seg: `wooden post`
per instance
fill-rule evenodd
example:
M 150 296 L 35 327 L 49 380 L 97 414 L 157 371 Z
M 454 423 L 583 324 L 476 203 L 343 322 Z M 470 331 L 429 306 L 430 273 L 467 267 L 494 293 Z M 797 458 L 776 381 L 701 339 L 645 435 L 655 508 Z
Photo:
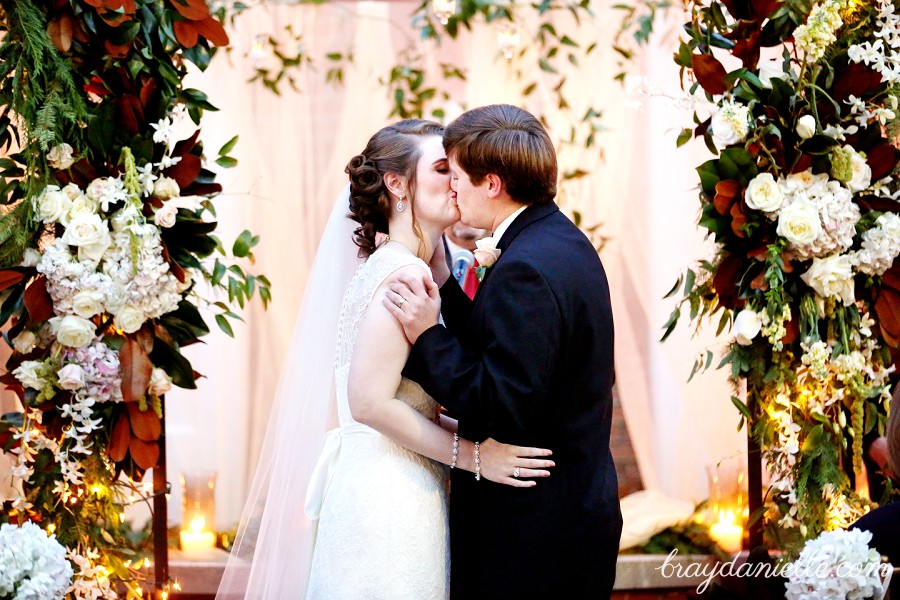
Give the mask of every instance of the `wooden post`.
M 153 489 L 154 493 L 153 506 L 153 520 L 152 527 L 154 562 L 154 598 L 162 597 L 160 592 L 168 591 L 169 570 L 168 559 L 168 518 L 167 504 L 168 488 L 166 462 L 165 405 L 165 397 L 160 397 L 163 416 L 161 420 L 161 432 L 158 442 L 160 450 L 159 459 L 157 465 L 153 470 Z
M 759 445 L 753 437 L 751 422 L 747 420 L 748 478 L 748 505 L 750 518 L 758 516 L 756 520 L 748 524 L 748 545 L 750 550 L 763 545 L 763 521 L 759 512 L 763 505 L 761 450 Z M 748 389 L 747 404 L 751 415 L 756 416 L 758 411 L 754 395 Z

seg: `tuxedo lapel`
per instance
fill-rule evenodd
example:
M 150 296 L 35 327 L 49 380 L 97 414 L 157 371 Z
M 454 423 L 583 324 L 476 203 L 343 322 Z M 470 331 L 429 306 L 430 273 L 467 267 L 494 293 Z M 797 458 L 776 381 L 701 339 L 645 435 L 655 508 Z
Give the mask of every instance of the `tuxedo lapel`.
M 558 207 L 553 201 L 547 204 L 538 206 L 532 205 L 527 208 L 516 218 L 512 222 L 499 241 L 497 246 L 500 251 L 502 260 L 502 254 L 508 248 L 512 241 L 523 229 L 531 224 L 559 211 Z
M 525 228 L 530 225 L 559 211 L 558 207 L 553 201 L 547 204 L 538 206 L 534 205 L 528 207 L 517 217 L 513 221 L 503 234 L 497 245 L 497 247 L 501 252 L 498 262 L 503 259 L 503 254 L 507 249 L 515 237 Z M 486 269 L 484 276 L 479 285 L 474 298 L 473 302 L 477 299 L 482 290 L 485 286 L 488 278 L 495 267 L 496 265 Z

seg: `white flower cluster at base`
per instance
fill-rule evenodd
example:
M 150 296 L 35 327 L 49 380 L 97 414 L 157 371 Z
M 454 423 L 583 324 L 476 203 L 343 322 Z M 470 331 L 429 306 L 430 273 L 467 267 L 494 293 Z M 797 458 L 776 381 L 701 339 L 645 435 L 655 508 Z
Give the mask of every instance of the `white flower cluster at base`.
M 838 530 L 824 532 L 817 538 L 806 543 L 797 561 L 793 562 L 786 588 L 786 600 L 860 600 L 872 597 L 883 591 L 880 573 L 880 554 L 867 546 L 872 537 L 871 533 L 858 530 Z
M 56 541 L 55 536 L 49 535 L 38 526 L 29 521 L 19 526 L 7 523 L 0 526 L 0 597 L 16 600 L 32 600 L 56 598 L 62 598 L 69 587 L 73 574 L 72 566 L 66 558 L 66 549 Z
M 851 259 L 857 271 L 871 275 L 880 276 L 891 267 L 894 261 L 900 253 L 900 216 L 894 213 L 885 213 L 876 219 L 876 226 L 863 233 L 861 249 L 850 254 Z

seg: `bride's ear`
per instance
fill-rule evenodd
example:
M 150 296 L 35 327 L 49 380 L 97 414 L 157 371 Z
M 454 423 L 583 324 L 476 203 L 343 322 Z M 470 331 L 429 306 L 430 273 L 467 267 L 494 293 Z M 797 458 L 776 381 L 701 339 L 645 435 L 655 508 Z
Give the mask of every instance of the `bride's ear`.
M 383 178 L 384 180 L 385 186 L 390 194 L 396 199 L 407 195 L 406 190 L 406 178 L 396 173 L 386 173 Z

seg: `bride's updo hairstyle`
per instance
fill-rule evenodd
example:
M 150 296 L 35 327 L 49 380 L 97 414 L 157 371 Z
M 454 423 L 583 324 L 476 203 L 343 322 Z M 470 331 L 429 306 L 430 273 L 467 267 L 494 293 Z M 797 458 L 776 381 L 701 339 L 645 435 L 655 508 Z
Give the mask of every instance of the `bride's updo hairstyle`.
M 416 119 L 407 119 L 381 129 L 373 135 L 362 153 L 352 158 L 345 169 L 350 181 L 350 217 L 360 225 L 354 232 L 354 242 L 360 247 L 360 256 L 369 256 L 376 250 L 376 233 L 388 233 L 388 221 L 393 209 L 391 199 L 384 181 L 384 174 L 395 173 L 404 176 L 408 182 L 408 196 L 405 200 L 411 210 L 414 229 L 419 237 L 423 237 L 415 217 L 415 206 L 414 202 L 417 164 L 421 155 L 420 144 L 423 136 L 442 136 L 444 128 L 439 124 L 431 121 Z

